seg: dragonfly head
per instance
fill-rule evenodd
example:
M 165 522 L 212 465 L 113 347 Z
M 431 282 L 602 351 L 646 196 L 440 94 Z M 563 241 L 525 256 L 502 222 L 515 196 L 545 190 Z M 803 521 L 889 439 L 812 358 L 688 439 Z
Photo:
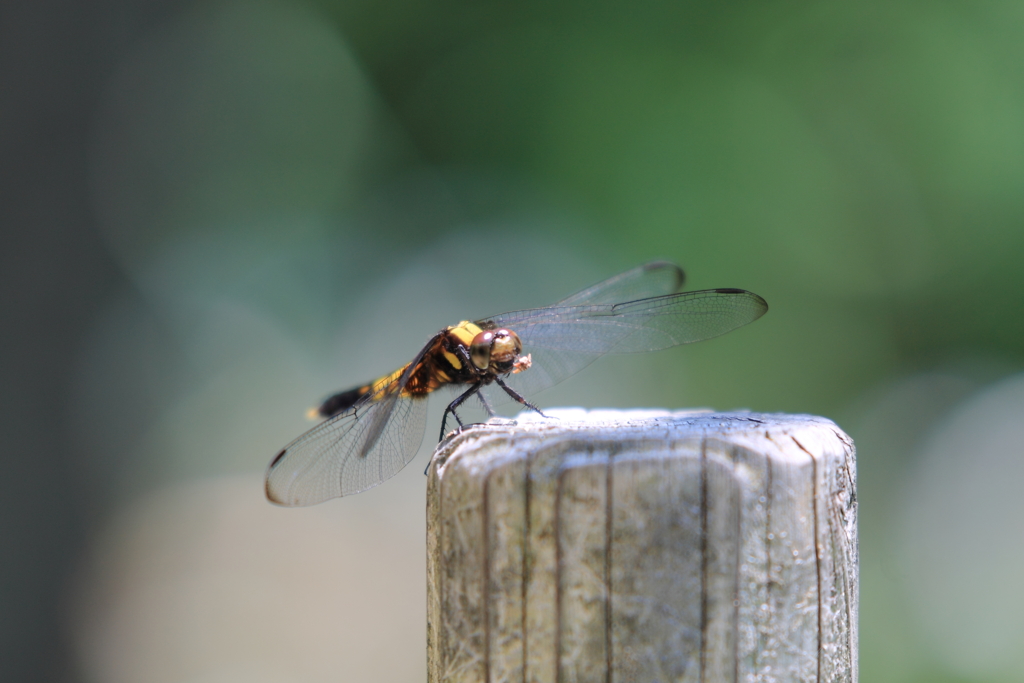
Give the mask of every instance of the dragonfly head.
M 475 367 L 482 372 L 490 371 L 499 374 L 503 374 L 513 371 L 522 351 L 522 343 L 518 336 L 509 329 L 495 329 L 481 332 L 474 337 L 469 350 L 471 359 Z

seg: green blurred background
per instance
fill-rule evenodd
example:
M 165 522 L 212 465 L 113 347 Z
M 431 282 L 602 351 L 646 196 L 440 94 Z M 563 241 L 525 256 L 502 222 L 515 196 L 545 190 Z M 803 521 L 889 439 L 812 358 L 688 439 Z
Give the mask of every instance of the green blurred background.
M 698 407 L 815 413 L 835 419 L 858 443 L 861 523 L 861 674 L 870 682 L 1024 682 L 1024 587 L 1024 284 L 1024 4 L 1017 2 L 602 2 L 534 3 L 373 1 L 156 2 L 52 0 L 5 8 L 0 31 L 3 265 L 3 458 L 0 679 L 107 682 L 418 681 L 425 677 L 424 501 L 426 452 L 385 487 L 306 511 L 273 508 L 262 499 L 261 475 L 272 454 L 306 427 L 304 410 L 325 394 L 391 371 L 445 323 L 554 301 L 585 285 L 652 258 L 670 258 L 687 268 L 690 288 L 741 287 L 765 296 L 772 310 L 757 323 L 716 341 L 639 357 L 606 359 L 535 400 L 541 405 Z

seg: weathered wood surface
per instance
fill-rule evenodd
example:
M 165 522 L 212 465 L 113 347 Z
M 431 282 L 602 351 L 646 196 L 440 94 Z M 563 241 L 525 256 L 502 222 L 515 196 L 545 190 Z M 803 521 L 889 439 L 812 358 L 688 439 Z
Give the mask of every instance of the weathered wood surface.
M 428 681 L 441 682 L 740 682 L 856 682 L 858 570 L 854 448 L 851 440 L 828 419 L 804 415 L 553 411 L 562 419 L 473 428 L 442 444 L 430 467 L 428 498 Z

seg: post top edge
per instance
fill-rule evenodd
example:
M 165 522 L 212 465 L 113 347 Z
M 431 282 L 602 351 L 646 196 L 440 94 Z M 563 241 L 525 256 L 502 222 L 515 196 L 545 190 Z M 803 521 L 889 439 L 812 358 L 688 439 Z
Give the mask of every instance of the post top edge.
M 498 418 L 453 432 L 439 445 L 435 454 L 443 463 L 450 457 L 481 449 L 515 459 L 525 451 L 570 441 L 596 444 L 614 441 L 677 442 L 688 440 L 718 439 L 738 445 L 748 443 L 750 439 L 789 442 L 791 437 L 802 441 L 797 450 L 819 451 L 824 442 L 841 442 L 840 450 L 853 450 L 853 441 L 829 418 L 806 414 L 762 413 L 741 410 L 718 412 L 707 409 L 696 409 L 672 411 L 661 409 L 631 409 L 627 410 L 567 408 L 547 409 L 544 417 L 533 413 L 521 413 L 513 420 Z

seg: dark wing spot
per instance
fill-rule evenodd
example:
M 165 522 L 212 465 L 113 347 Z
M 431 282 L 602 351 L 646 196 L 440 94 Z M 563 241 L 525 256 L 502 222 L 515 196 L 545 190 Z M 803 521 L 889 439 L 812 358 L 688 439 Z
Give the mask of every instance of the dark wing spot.
M 285 454 L 287 449 L 283 449 L 274 457 L 269 466 L 272 469 L 282 458 Z
M 665 261 L 655 261 L 647 263 L 643 267 L 644 271 L 648 272 L 665 268 L 671 269 L 675 274 L 675 281 L 670 293 L 675 292 L 680 290 L 685 280 L 685 273 L 679 266 L 671 262 Z
M 277 504 L 284 504 L 284 501 L 276 497 L 271 493 L 270 486 L 270 480 L 269 473 L 285 455 L 287 448 L 281 450 L 272 460 L 268 468 L 268 474 L 265 478 L 265 497 L 271 502 Z

